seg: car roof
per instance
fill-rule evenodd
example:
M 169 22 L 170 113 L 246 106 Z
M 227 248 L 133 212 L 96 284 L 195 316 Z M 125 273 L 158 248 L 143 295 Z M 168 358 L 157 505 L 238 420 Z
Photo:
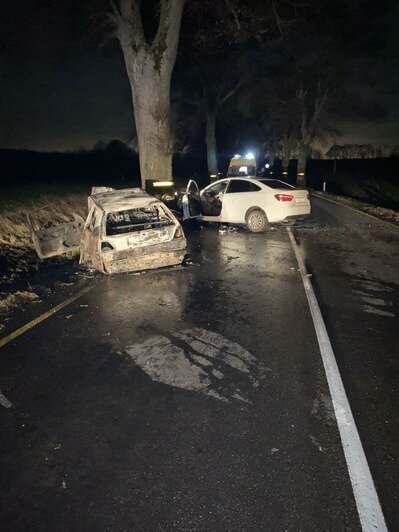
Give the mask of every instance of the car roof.
M 126 210 L 136 208 L 145 207 L 155 203 L 161 203 L 153 196 L 139 188 L 131 188 L 129 189 L 123 189 L 103 192 L 90 196 L 94 203 L 106 213 Z
M 289 184 L 287 183 L 286 183 L 280 179 L 274 178 L 267 178 L 259 176 L 231 176 L 229 177 L 221 178 L 213 183 L 210 184 L 213 184 L 219 181 L 243 180 L 246 181 L 253 182 L 257 182 L 259 183 L 267 186 L 267 182 L 272 182 L 279 181 L 285 184 Z
M 252 182 L 256 181 L 261 183 L 262 184 L 264 180 L 259 179 L 258 177 L 238 176 L 231 176 L 227 177 L 221 178 L 216 181 L 215 181 L 206 187 L 205 188 L 218 182 L 236 180 L 242 180 Z

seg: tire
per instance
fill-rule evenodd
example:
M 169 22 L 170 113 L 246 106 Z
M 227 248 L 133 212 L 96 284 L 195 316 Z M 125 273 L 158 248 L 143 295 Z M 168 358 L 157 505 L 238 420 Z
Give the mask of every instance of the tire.
M 268 227 L 268 221 L 266 216 L 264 212 L 259 209 L 255 209 L 248 214 L 246 218 L 247 226 L 250 231 L 256 233 L 261 233 L 266 231 Z
M 281 221 L 281 225 L 286 226 L 292 226 L 296 223 L 296 219 L 286 219 L 288 220 L 283 220 Z

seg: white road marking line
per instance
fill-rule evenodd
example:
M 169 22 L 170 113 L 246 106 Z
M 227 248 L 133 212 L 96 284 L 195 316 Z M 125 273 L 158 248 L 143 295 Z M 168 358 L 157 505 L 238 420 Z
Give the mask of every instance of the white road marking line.
M 4 408 L 8 408 L 7 409 L 12 407 L 12 403 L 3 395 L 1 391 L 0 392 L 0 403 Z
M 351 483 L 361 524 L 362 530 L 367 532 L 373 530 L 386 531 L 387 529 L 379 500 L 350 406 L 342 381 L 331 344 L 313 287 L 307 273 L 306 267 L 299 247 L 290 228 L 287 229 L 297 261 L 313 321 L 333 405 Z

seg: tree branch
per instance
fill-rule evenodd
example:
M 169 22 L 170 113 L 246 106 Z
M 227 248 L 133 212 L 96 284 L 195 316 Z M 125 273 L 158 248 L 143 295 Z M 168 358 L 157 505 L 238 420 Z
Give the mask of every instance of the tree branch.
M 151 47 L 151 51 L 154 56 L 155 63 L 159 68 L 167 66 L 172 71 L 176 57 L 182 14 L 185 0 L 161 0 L 161 6 L 160 19 L 157 32 Z
M 274 0 L 272 0 L 272 4 L 274 16 L 276 21 L 276 24 L 281 35 L 283 35 L 283 31 L 281 26 L 280 17 L 279 17 L 276 9 Z
M 111 5 L 113 12 L 111 18 L 117 30 L 117 35 L 122 45 L 131 45 L 135 53 L 139 50 L 147 46 L 143 29 L 140 8 L 140 0 L 119 0 L 119 10 L 114 0 L 111 0 Z
M 243 79 L 240 79 L 237 83 L 226 95 L 222 97 L 221 97 L 219 93 L 216 100 L 216 106 L 218 110 L 228 99 L 229 99 L 236 94 L 241 87 L 243 83 Z
M 314 111 L 312 119 L 309 127 L 309 131 L 308 134 L 310 138 L 312 137 L 314 133 L 321 113 L 324 107 L 327 100 L 328 92 L 327 88 L 323 94 L 320 98 L 316 99 Z
M 301 133 L 302 141 L 306 142 L 308 139 L 308 112 L 306 102 L 306 97 L 309 89 L 305 90 L 302 87 L 296 91 L 297 99 L 298 99 L 301 119 L 300 131 Z
M 231 0 L 225 0 L 225 2 L 230 12 L 233 14 L 238 31 L 240 32 L 241 28 L 241 27 L 237 14 L 230 1 Z

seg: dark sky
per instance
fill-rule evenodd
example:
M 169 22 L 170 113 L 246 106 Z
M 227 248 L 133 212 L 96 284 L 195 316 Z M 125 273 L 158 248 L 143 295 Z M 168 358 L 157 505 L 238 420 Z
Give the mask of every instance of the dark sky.
M 132 137 L 132 113 L 130 91 L 120 50 L 115 42 L 101 47 L 105 31 L 101 29 L 101 13 L 109 9 L 109 2 L 101 0 L 2 0 L 0 11 L 0 41 L 3 52 L 1 68 L 0 103 L 0 146 L 7 148 L 24 148 L 45 151 L 91 148 L 99 139 L 107 141 L 116 138 L 128 142 Z M 398 111 L 399 105 L 395 92 L 398 85 L 397 52 L 399 48 L 398 31 L 390 31 L 383 67 L 383 81 L 378 91 L 374 89 L 372 95 L 386 108 L 387 116 L 381 123 L 340 124 L 340 128 L 344 133 L 338 141 L 398 145 L 399 139 Z M 399 21 L 399 4 L 394 13 L 386 14 L 386 19 L 395 30 Z M 365 68 L 376 68 L 372 61 Z M 326 148 L 332 140 L 327 139 Z

